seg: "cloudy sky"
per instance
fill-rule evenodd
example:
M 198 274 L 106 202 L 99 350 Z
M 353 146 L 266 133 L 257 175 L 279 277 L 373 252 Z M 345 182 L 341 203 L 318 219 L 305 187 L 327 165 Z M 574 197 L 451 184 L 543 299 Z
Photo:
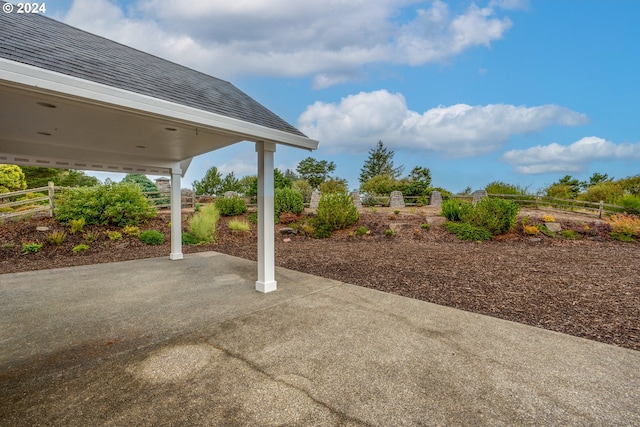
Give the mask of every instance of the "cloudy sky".
M 433 184 L 457 193 L 468 186 L 475 190 L 496 179 L 536 190 L 567 174 L 586 180 L 595 171 L 619 178 L 640 173 L 640 24 L 640 2 L 623 0 L 482 0 L 472 1 L 366 0 L 192 0 L 185 2 L 162 0 L 48 0 L 45 15 L 231 82 L 309 136 L 320 141 L 320 148 L 311 156 L 336 162 L 336 176 L 347 179 L 352 190 L 359 186 L 357 178 L 369 151 L 380 140 L 395 151 L 395 165 L 404 165 L 407 173 L 416 165 L 431 168 Z M 257 173 L 254 145 L 244 143 L 194 159 L 185 179 L 186 185 L 203 176 L 207 168 L 214 165 L 224 173 L 234 171 L 237 176 Z M 281 147 L 276 154 L 276 167 L 293 169 L 309 152 Z

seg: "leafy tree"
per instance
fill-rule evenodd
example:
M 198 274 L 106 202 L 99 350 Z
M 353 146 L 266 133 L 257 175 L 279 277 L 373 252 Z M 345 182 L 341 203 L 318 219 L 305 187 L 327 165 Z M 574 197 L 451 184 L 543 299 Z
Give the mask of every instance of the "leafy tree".
M 301 161 L 298 165 L 296 169 L 301 179 L 304 179 L 308 181 L 312 188 L 317 189 L 320 185 L 320 184 L 328 179 L 331 172 L 335 171 L 336 166 L 334 162 L 328 162 L 324 160 L 319 161 L 311 157 L 308 157 Z
M 239 190 L 238 191 L 244 195 L 248 197 L 255 197 L 257 194 L 257 175 L 249 175 L 241 178 L 238 183 Z
M 299 179 L 292 182 L 292 188 L 299 191 L 303 195 L 303 199 L 304 203 L 309 203 L 310 201 L 313 190 L 311 186 L 307 180 Z
M 622 179 L 618 181 L 621 185 L 624 191 L 636 196 L 640 195 L 640 174 L 633 176 Z
M 278 168 L 274 168 L 274 188 L 290 188 L 291 186 L 291 180 L 281 173 Z
M 607 181 L 600 181 L 602 182 L 589 186 L 584 193 L 580 194 L 578 199 L 594 202 L 604 201 L 606 203 L 614 204 L 623 197 L 624 191 L 621 184 L 617 182 Z
M 292 169 L 288 169 L 284 172 L 284 176 L 292 182 L 298 180 L 302 178 L 296 174 L 295 171 L 291 170 Z
M 601 174 L 597 172 L 593 173 L 589 180 L 587 187 L 590 187 L 601 183 L 608 182 L 612 182 L 614 178 L 610 178 L 609 179 L 608 174 Z
M 340 192 L 347 192 L 347 181 L 343 179 L 332 177 L 325 181 L 320 184 L 319 189 L 322 194 Z
M 99 180 L 95 177 L 86 175 L 85 172 L 76 170 L 40 167 L 36 166 L 24 166 L 22 169 L 24 173 L 27 184 L 27 188 L 37 188 L 47 186 L 51 180 L 56 186 L 69 187 L 84 187 L 99 185 Z
M 401 176 L 404 166 L 394 167 L 393 159 L 395 152 L 386 148 L 381 140 L 379 141 L 375 149 L 369 149 L 369 156 L 362 167 L 359 178 L 360 185 L 362 185 L 374 177 L 380 175 L 388 175 L 396 180 Z
M 219 186 L 218 192 L 222 194 L 228 191 L 237 192 L 242 192 L 242 186 L 239 180 L 235 177 L 234 172 L 231 172 L 225 176 L 222 180 Z
M 401 189 L 403 196 L 424 197 L 428 195 L 431 184 L 431 174 L 429 169 L 424 167 L 416 166 L 412 170 L 408 177 L 401 181 L 402 185 Z
M 551 197 L 575 199 L 577 197 L 585 183 L 580 181 L 576 178 L 572 178 L 570 175 L 566 175 L 558 181 L 550 185 L 546 190 L 547 196 Z
M 136 174 L 128 174 L 121 180 L 124 182 L 134 183 L 140 186 L 143 192 L 157 192 L 158 188 L 154 182 L 149 179 L 146 175 Z
M 373 177 L 366 182 L 361 185 L 360 190 L 364 193 L 370 195 L 389 195 L 393 191 L 400 190 L 402 183 L 396 179 L 392 176 L 387 174 L 381 174 Z
M 20 167 L 16 165 L 0 164 L 0 193 L 6 193 L 23 190 L 27 188 L 27 186 L 24 173 Z
M 217 167 L 213 166 L 207 170 L 203 179 L 199 181 L 197 180 L 192 183 L 193 187 L 197 195 L 206 195 L 213 196 L 217 194 L 221 183 L 222 179 L 221 173 L 217 169 Z

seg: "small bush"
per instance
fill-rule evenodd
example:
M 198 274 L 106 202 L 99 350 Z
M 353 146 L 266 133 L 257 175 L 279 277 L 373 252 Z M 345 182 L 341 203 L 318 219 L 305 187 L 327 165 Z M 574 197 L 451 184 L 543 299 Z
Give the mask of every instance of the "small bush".
M 624 211 L 629 214 L 640 215 L 640 196 L 628 194 L 624 196 L 617 201 L 617 205 L 618 204 L 624 207 Z
M 524 233 L 528 235 L 535 235 L 540 233 L 540 228 L 534 225 L 524 225 L 523 228 Z
M 448 200 L 443 201 L 441 209 L 441 215 L 445 217 L 448 221 L 461 221 L 463 216 L 468 212 L 474 209 L 471 204 L 463 202 L 457 199 L 446 199 Z
M 617 240 L 624 242 L 634 242 L 634 238 L 626 234 L 622 233 L 611 232 L 610 234 L 609 234 L 612 239 Z
M 556 236 L 555 233 L 545 226 L 543 225 L 542 225 L 538 227 L 539 231 L 544 235 L 548 237 L 552 237 L 552 238 Z
M 542 216 L 542 221 L 545 222 L 555 222 L 555 217 L 552 215 L 546 214 Z
M 635 235 L 640 236 L 640 218 L 634 215 L 624 214 L 616 214 L 611 216 L 611 231 L 614 233 L 619 233 L 624 234 L 631 237 Z
M 491 233 L 487 230 L 481 227 L 476 226 L 470 223 L 462 222 L 447 222 L 442 225 L 446 229 L 450 232 L 456 235 L 459 239 L 464 240 L 479 241 L 483 241 L 491 239 Z
M 201 241 L 196 237 L 192 234 L 187 232 L 183 232 L 181 240 L 183 245 L 195 245 L 201 243 Z
M 513 202 L 509 200 L 494 198 L 484 198 L 476 204 L 471 211 L 463 213 L 462 220 L 478 227 L 486 229 L 493 235 L 498 235 L 506 233 L 512 229 L 516 223 L 517 215 L 519 210 L 519 206 Z
M 395 210 L 393 211 L 395 215 L 399 215 L 400 214 L 400 210 Z
M 55 231 L 50 233 L 47 237 L 47 241 L 51 244 L 58 246 L 59 246 L 63 243 L 66 238 L 67 234 L 65 232 L 61 231 Z
M 80 244 L 73 247 L 72 250 L 73 253 L 77 253 L 85 251 L 89 249 L 89 246 L 85 244 Z
M 83 238 L 88 242 L 91 243 L 98 239 L 98 234 L 89 232 L 83 234 Z
M 140 231 L 138 227 L 137 226 L 133 226 L 129 225 L 123 228 L 123 233 L 128 236 L 137 237 L 140 235 Z
M 288 224 L 297 220 L 299 216 L 292 212 L 282 212 L 279 216 L 279 222 L 282 224 Z
M 74 234 L 77 232 L 81 232 L 82 231 L 84 227 L 86 222 L 84 218 L 83 217 L 78 219 L 73 219 L 69 221 L 70 229 L 71 233 Z
M 430 224 L 428 223 L 424 223 L 420 225 L 420 228 L 426 230 L 428 230 L 430 228 Z
M 257 224 L 258 222 L 258 216 L 256 212 L 253 212 L 248 214 L 248 220 L 253 224 Z
M 385 230 L 385 234 L 388 238 L 389 237 L 393 236 L 394 233 L 392 229 L 387 229 Z
M 228 222 L 228 228 L 233 231 L 249 232 L 250 230 L 250 225 L 247 221 L 243 220 L 234 219 Z
M 313 230 L 313 236 L 318 239 L 331 238 L 332 236 L 332 227 L 328 224 L 319 222 L 315 226 Z
M 160 232 L 156 230 L 146 230 L 140 234 L 139 239 L 143 242 L 149 245 L 158 245 L 164 243 L 164 235 Z
M 237 196 L 231 197 L 221 197 L 217 199 L 214 204 L 219 211 L 219 215 L 226 216 L 234 216 L 242 214 L 247 211 L 247 206 L 244 198 Z
M 574 230 L 563 230 L 565 231 L 561 231 L 560 234 L 563 238 L 570 239 L 578 239 L 579 237 L 578 233 Z
M 279 217 L 282 213 L 291 212 L 297 215 L 304 211 L 304 196 L 300 191 L 290 188 L 276 188 L 274 195 L 274 212 L 276 217 Z
M 361 236 L 362 235 L 369 234 L 370 232 L 366 227 L 362 226 L 361 226 L 356 229 L 356 234 Z
M 330 226 L 332 230 L 337 230 L 347 228 L 356 222 L 359 218 L 358 212 L 350 196 L 345 192 L 337 192 L 335 193 L 323 194 L 320 199 L 317 211 L 319 221 Z
M 118 231 L 106 231 L 107 237 L 111 240 L 113 241 L 122 239 L 122 233 L 121 233 Z
M 25 254 L 36 253 L 40 250 L 43 245 L 38 243 L 32 243 L 23 243 L 22 246 L 22 253 Z
M 194 215 L 189 221 L 189 230 L 193 236 L 197 238 L 199 242 L 213 242 L 215 239 L 215 235 L 218 219 L 219 221 L 220 213 L 215 203 L 203 207 L 200 212 Z

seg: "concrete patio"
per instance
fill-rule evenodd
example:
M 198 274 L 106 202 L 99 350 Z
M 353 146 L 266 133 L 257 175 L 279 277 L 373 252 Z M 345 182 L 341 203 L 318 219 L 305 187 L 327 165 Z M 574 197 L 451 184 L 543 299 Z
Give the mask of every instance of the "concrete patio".
M 227 426 L 266 425 L 422 425 L 516 426 L 523 425 L 640 425 L 640 352 L 625 349 L 380 292 L 288 270 L 277 268 L 278 291 L 264 295 L 255 291 L 256 263 L 212 252 L 185 256 L 184 260 L 173 262 L 163 258 L 32 272 L 0 275 L 0 426 L 186 425 Z

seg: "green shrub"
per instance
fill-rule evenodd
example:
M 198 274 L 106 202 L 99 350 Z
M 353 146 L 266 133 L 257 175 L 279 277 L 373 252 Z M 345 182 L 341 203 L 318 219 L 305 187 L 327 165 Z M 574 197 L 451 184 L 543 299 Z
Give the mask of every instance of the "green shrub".
M 89 232 L 83 234 L 83 238 L 88 242 L 90 243 L 95 241 L 98 237 L 98 234 Z
M 481 227 L 476 226 L 472 224 L 464 222 L 447 222 L 442 225 L 446 229 L 450 232 L 456 235 L 459 239 L 464 240 L 480 241 L 489 240 L 491 237 L 491 233 L 487 230 Z
M 158 245 L 164 243 L 164 235 L 160 232 L 156 230 L 146 230 L 140 234 L 139 239 L 143 242 L 149 245 Z
M 389 229 L 385 230 L 385 234 L 388 238 L 389 237 L 393 236 L 394 233 L 392 229 Z
M 570 239 L 578 239 L 579 237 L 578 233 L 576 231 L 572 230 L 563 230 L 565 231 L 561 231 L 560 234 L 563 238 Z
M 108 235 L 109 240 L 121 240 L 122 238 L 122 233 L 121 233 L 117 231 L 106 231 L 107 237 Z
M 613 204 L 623 196 L 624 192 L 621 184 L 610 181 L 606 181 L 588 187 L 585 192 L 579 195 L 578 199 L 587 201 L 596 202 L 604 201 L 606 203 Z
M 488 194 L 503 194 L 524 195 L 527 193 L 527 189 L 520 186 L 507 183 L 500 181 L 495 181 L 486 185 L 485 190 Z
M 213 242 L 215 239 L 215 234 L 217 225 L 220 215 L 219 211 L 215 204 L 203 206 L 200 212 L 194 215 L 189 221 L 189 229 L 191 234 L 197 238 L 199 242 Z
M 237 231 L 248 232 L 250 231 L 250 225 L 247 221 L 243 220 L 234 219 L 228 222 L 228 228 L 233 231 Z
M 65 224 L 75 219 L 84 218 L 87 225 L 103 224 L 104 225 L 111 224 L 119 226 L 136 225 L 156 216 L 156 212 L 142 193 L 141 188 L 136 184 L 128 182 L 124 182 L 116 184 L 109 184 L 90 187 L 79 187 L 66 190 L 57 198 L 55 212 L 56 218 Z
M 89 246 L 85 244 L 79 244 L 72 248 L 72 252 L 75 253 L 77 253 L 88 250 L 89 248 Z
M 69 221 L 70 229 L 71 233 L 74 234 L 77 232 L 81 232 L 82 231 L 84 227 L 86 222 L 84 218 L 85 217 L 82 217 L 77 219 L 73 219 Z
M 609 234 L 612 239 L 617 240 L 628 243 L 630 242 L 634 242 L 634 238 L 631 236 L 627 234 L 618 232 L 612 232 Z
M 38 243 L 23 243 L 22 246 L 22 252 L 23 254 L 36 253 L 40 250 L 43 245 Z
M 616 203 L 624 207 L 624 212 L 631 214 L 640 215 L 640 196 L 636 195 L 627 194 L 618 200 Z
M 313 228 L 313 236 L 318 239 L 331 238 L 332 234 L 332 227 L 328 224 L 320 222 L 317 222 Z
M 123 233 L 129 236 L 137 237 L 140 235 L 140 231 L 138 227 L 136 226 L 128 225 L 123 228 Z
M 247 211 L 247 206 L 244 198 L 237 196 L 233 196 L 231 197 L 221 197 L 217 199 L 214 204 L 218 210 L 219 214 L 223 216 L 234 216 L 242 214 Z
M 335 193 L 323 194 L 320 199 L 317 212 L 320 223 L 329 225 L 332 230 L 344 229 L 355 223 L 359 218 L 358 212 L 350 196 L 345 192 L 337 192 Z
M 400 214 L 400 210 L 395 210 L 393 211 L 395 215 L 396 215 Z
M 423 229 L 428 230 L 430 228 L 430 224 L 426 223 L 422 223 L 420 227 Z
M 304 198 L 301 192 L 292 188 L 276 188 L 274 195 L 274 209 L 275 217 L 279 218 L 280 214 L 286 212 L 291 212 L 297 215 L 301 213 L 304 209 Z
M 182 235 L 182 244 L 185 245 L 195 245 L 201 243 L 201 241 L 196 237 L 192 234 L 188 232 L 183 232 Z
M 356 229 L 356 234 L 359 235 L 364 235 L 369 233 L 369 231 L 366 227 L 362 226 L 361 226 Z
M 248 220 L 253 224 L 257 224 L 258 222 L 258 216 L 256 212 L 253 212 L 248 214 Z
M 488 230 L 491 234 L 496 235 L 504 234 L 510 230 L 515 226 L 519 207 L 517 204 L 509 200 L 494 198 L 484 198 L 475 205 L 471 211 L 463 213 L 462 218 L 463 221 Z
M 544 225 L 542 225 L 537 226 L 537 227 L 542 234 L 548 237 L 552 237 L 552 238 L 556 236 L 555 232 L 551 231 L 549 228 Z
M 50 233 L 47 237 L 47 239 L 49 243 L 57 246 L 61 245 L 64 241 L 67 235 L 64 231 L 55 231 Z
M 461 221 L 463 216 L 464 215 L 472 210 L 473 206 L 470 204 L 454 198 L 443 201 L 441 209 L 441 215 L 450 221 Z

